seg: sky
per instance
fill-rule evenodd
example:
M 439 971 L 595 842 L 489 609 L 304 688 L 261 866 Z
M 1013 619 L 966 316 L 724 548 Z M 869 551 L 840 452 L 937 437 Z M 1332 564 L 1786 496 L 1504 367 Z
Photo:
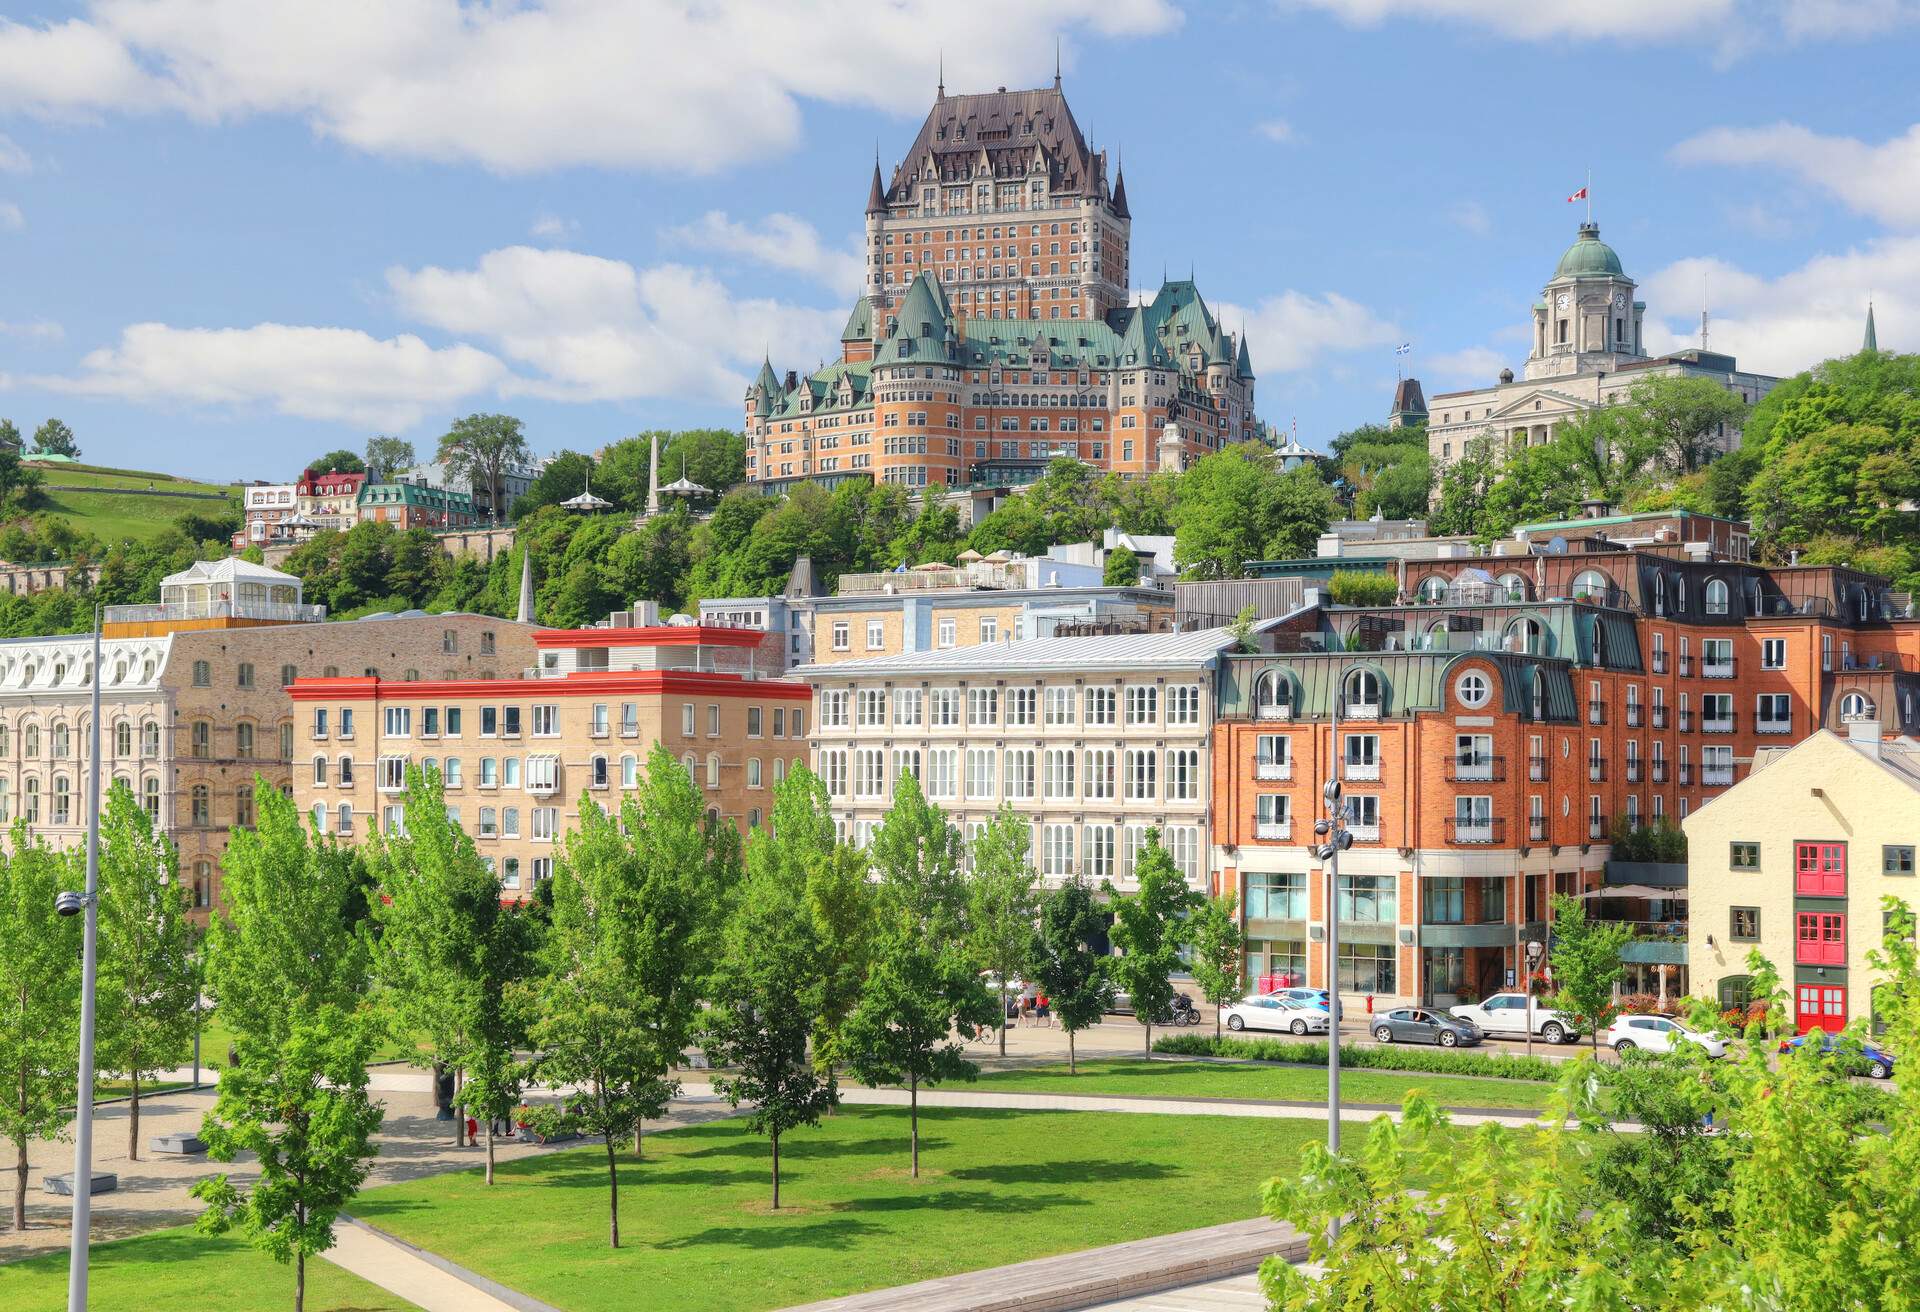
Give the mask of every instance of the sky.
M 89 460 L 216 479 L 290 479 L 311 456 L 393 432 L 428 450 L 455 417 L 481 410 L 520 415 L 535 451 L 590 450 L 645 428 L 740 424 L 742 393 L 765 351 L 781 371 L 830 361 L 859 283 L 861 218 L 875 146 L 890 169 L 928 112 L 941 59 L 950 92 L 1046 84 L 1059 49 L 1068 101 L 1090 143 L 1125 160 L 1136 279 L 1192 274 L 1228 327 L 1248 333 L 1260 416 L 1312 445 L 1384 415 L 1402 362 L 1433 392 L 1482 383 L 1524 359 L 1529 308 L 1586 211 L 1565 199 L 1591 176 L 1595 219 L 1641 288 L 1651 349 L 1696 346 L 1702 300 L 1712 312 L 1710 345 L 1751 369 L 1785 374 L 1857 348 L 1870 298 L 1884 349 L 1920 350 L 1920 0 L 726 0 L 325 0 L 0 0 L 0 411 L 28 433 L 51 414 L 73 427 Z

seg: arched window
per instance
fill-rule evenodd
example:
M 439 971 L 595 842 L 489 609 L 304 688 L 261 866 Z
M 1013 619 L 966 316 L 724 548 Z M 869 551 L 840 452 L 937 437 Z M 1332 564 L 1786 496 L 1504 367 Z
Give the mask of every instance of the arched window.
M 1705 614 L 1723 616 L 1729 614 L 1729 589 L 1727 583 L 1721 579 L 1715 578 L 1708 581 L 1704 592 Z
M 1538 655 L 1544 652 L 1544 629 L 1539 621 L 1529 617 L 1521 617 L 1510 622 L 1506 630 L 1505 650 Z
M 631 754 L 621 756 L 621 788 L 626 789 L 632 789 L 638 787 L 638 769 L 637 758 Z
M 38 724 L 26 724 L 23 734 L 23 756 L 28 759 L 38 759 L 40 755 L 40 730 Z
M 1291 719 L 1293 714 L 1293 683 L 1285 671 L 1275 669 L 1262 673 L 1256 684 L 1256 715 L 1263 719 Z
M 40 819 L 40 801 L 41 791 L 39 778 L 29 777 L 24 784 L 24 800 L 23 814 L 26 821 L 31 824 L 37 824 Z
M 190 822 L 195 827 L 204 828 L 211 827 L 211 802 L 209 786 L 202 784 L 192 785 L 190 792 Z
M 1447 590 L 1447 580 L 1441 575 L 1430 575 L 1419 584 L 1416 595 L 1417 601 L 1421 604 L 1441 604 L 1446 600 Z
M 157 778 L 149 777 L 143 781 L 142 792 L 142 804 L 150 818 L 158 820 L 160 812 L 160 797 L 159 782 Z
M 328 759 L 324 756 L 314 756 L 312 760 L 312 781 L 315 786 L 326 786 L 328 782 Z
M 315 802 L 312 808 L 312 826 L 317 833 L 324 834 L 327 830 L 328 808 L 324 802 Z
M 1536 668 L 1532 674 L 1530 684 L 1530 705 L 1532 718 L 1536 721 L 1543 721 L 1546 717 L 1547 706 L 1543 672 Z
M 720 784 L 720 776 L 721 764 L 719 755 L 709 753 L 706 762 L 706 787 L 711 788 L 718 788 Z
M 1653 577 L 1653 614 L 1657 616 L 1663 616 L 1667 614 L 1667 591 L 1665 575 L 1656 572 Z
M 294 740 L 293 725 L 290 719 L 282 722 L 278 725 L 279 747 L 279 754 L 278 759 L 284 762 L 291 762 L 293 756 Z
M 122 719 L 115 724 L 115 756 L 119 758 L 130 758 L 133 753 L 133 727 L 130 721 Z
M 71 793 L 69 780 L 63 776 L 56 776 L 52 782 L 52 823 L 56 825 L 66 825 L 71 823 Z
M 1515 573 L 1500 575 L 1496 586 L 1506 601 L 1523 602 L 1527 600 L 1529 587 L 1527 579 L 1522 575 Z
M 0 823 L 10 822 L 12 818 L 11 811 L 12 801 L 9 788 L 9 781 L 4 778 L 0 778 Z
M 0 721 L 0 757 L 4 757 L 9 751 L 9 727 L 4 721 Z
M 746 787 L 751 788 L 759 788 L 763 786 L 762 773 L 762 763 L 760 758 L 749 758 L 746 763 Z
M 1843 696 L 1840 706 L 1842 720 L 1870 719 L 1875 716 L 1875 703 L 1863 693 L 1853 692 Z
M 141 728 L 141 754 L 143 758 L 152 759 L 159 757 L 160 741 L 160 727 L 155 721 L 146 721 Z
M 775 757 L 772 768 L 772 783 L 777 787 L 783 782 L 786 776 L 786 761 Z
M 594 755 L 590 761 L 590 786 L 596 788 L 606 788 L 609 782 L 608 761 L 604 755 Z
M 682 765 L 688 771 L 689 779 L 697 785 L 699 780 L 698 767 L 698 761 L 694 754 L 689 752 L 682 756 Z
M 249 721 L 240 721 L 235 726 L 236 756 L 242 759 L 249 759 L 253 757 L 255 748 L 255 726 Z
M 71 753 L 71 732 L 68 726 L 63 723 L 54 725 L 51 732 L 51 757 L 57 760 L 66 759 Z
M 1602 601 L 1606 596 L 1611 583 L 1605 573 L 1595 570 L 1585 570 L 1576 575 L 1573 581 L 1572 591 L 1574 600 Z
M 1361 669 L 1350 672 L 1345 682 L 1344 713 L 1355 718 L 1378 718 L 1381 712 L 1382 694 L 1381 682 L 1376 674 L 1370 670 Z
M 246 784 L 236 788 L 234 797 L 235 807 L 235 825 L 239 827 L 252 828 L 256 823 L 255 806 L 256 799 L 254 787 Z
M 343 835 L 353 833 L 353 817 L 352 804 L 348 802 L 340 802 L 337 808 L 337 817 L 336 832 Z
M 1419 649 L 1424 651 L 1447 650 L 1449 645 L 1448 636 L 1450 632 L 1446 618 L 1432 621 L 1421 636 Z
M 1674 581 L 1675 609 L 1677 614 L 1685 614 L 1688 607 L 1688 589 L 1686 575 L 1676 575 Z

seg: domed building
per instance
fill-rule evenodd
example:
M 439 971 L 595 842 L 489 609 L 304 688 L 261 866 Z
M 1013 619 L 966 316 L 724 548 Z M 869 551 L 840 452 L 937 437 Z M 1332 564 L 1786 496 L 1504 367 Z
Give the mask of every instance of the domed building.
M 1532 309 L 1529 354 L 1519 377 L 1509 368 L 1484 388 L 1435 394 L 1427 405 L 1429 449 L 1436 467 L 1465 454 L 1468 443 L 1486 434 L 1502 438 L 1508 446 L 1545 445 L 1564 423 L 1589 410 L 1623 401 L 1636 384 L 1651 377 L 1687 375 L 1711 377 L 1753 404 L 1779 381 L 1775 377 L 1740 371 L 1734 357 L 1696 347 L 1657 357 L 1646 353 L 1643 334 L 1644 302 L 1636 299 L 1637 285 L 1614 248 L 1602 240 L 1597 223 L 1581 222 L 1573 242 L 1565 249 Z M 1731 429 L 1715 436 L 1721 451 L 1738 447 L 1740 432 Z

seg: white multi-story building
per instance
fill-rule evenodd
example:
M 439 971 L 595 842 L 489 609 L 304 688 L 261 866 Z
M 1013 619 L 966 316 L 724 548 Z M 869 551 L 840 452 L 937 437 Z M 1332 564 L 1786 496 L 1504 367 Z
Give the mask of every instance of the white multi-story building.
M 971 841 L 1005 803 L 1032 825 L 1032 862 L 1046 883 L 1057 884 L 1074 874 L 1126 888 L 1133 880 L 1138 851 L 1154 828 L 1195 890 L 1209 887 L 1210 748 L 1219 657 L 1233 642 L 1225 628 L 1195 632 L 1115 635 L 1002 642 L 805 666 L 794 672 L 811 683 L 814 695 L 813 757 L 843 835 L 864 846 L 884 819 L 899 780 L 909 772 Z
M 283 535 L 280 524 L 297 516 L 298 508 L 297 484 L 266 484 L 249 484 L 243 492 L 243 526 L 238 546 L 263 545 Z

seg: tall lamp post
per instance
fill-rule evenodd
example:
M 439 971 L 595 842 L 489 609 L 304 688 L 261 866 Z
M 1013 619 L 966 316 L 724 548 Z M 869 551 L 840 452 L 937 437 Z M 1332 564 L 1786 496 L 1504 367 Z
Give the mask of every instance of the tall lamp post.
M 1329 989 L 1328 1102 L 1328 1152 L 1336 1154 L 1340 1151 L 1340 1002 L 1338 988 L 1338 875 L 1339 853 L 1352 846 L 1353 838 L 1345 823 L 1347 808 L 1337 774 L 1340 698 L 1345 694 L 1342 686 L 1335 687 L 1331 722 L 1333 751 L 1330 755 L 1329 774 L 1322 789 L 1328 817 L 1315 820 L 1314 833 L 1321 841 L 1312 847 L 1313 854 L 1325 864 L 1327 881 L 1326 950 Z
M 75 1167 L 73 1177 L 68 1312 L 86 1312 L 88 1301 L 93 1106 L 100 808 L 101 614 L 96 606 L 92 654 L 89 741 L 89 825 L 87 833 L 84 895 L 65 891 L 56 898 L 56 910 L 65 917 L 84 911 L 82 988 L 78 1083 L 76 1097 Z

